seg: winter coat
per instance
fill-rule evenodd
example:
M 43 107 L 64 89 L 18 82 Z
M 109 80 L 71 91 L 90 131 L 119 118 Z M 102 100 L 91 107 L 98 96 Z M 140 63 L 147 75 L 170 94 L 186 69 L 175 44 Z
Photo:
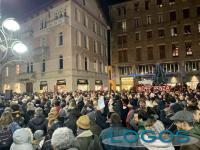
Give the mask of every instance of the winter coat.
M 95 114 L 96 114 L 95 120 L 96 118 L 96 124 L 98 125 L 103 129 L 107 128 L 110 126 L 108 125 L 110 124 L 106 123 L 107 119 L 106 116 L 104 116 L 101 112 L 97 110 Z
M 33 118 L 29 121 L 28 126 L 32 131 L 33 133 L 37 130 L 43 130 L 46 134 L 47 130 L 47 120 L 42 116 L 37 116 Z
M 6 149 L 4 150 L 8 149 L 9 149 L 9 148 L 12 143 L 12 132 L 10 128 L 8 127 L 10 126 L 1 126 L 0 129 L 0 148 L 1 150 Z
M 75 136 L 76 136 L 77 132 L 77 125 L 76 124 L 77 118 L 73 116 L 69 116 L 67 120 L 64 122 L 63 126 L 66 127 L 67 127 L 72 130 Z
M 76 144 L 75 148 L 76 147 L 80 150 L 103 150 L 102 146 L 99 140 L 98 136 L 94 135 L 90 130 L 86 130 L 76 137 L 76 141 L 75 146 Z

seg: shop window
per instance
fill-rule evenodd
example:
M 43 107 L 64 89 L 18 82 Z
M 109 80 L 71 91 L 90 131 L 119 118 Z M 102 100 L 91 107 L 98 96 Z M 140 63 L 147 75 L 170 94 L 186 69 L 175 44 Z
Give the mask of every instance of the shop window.
M 176 11 L 172 11 L 174 12 L 170 12 L 170 21 L 176 21 Z
M 174 57 L 178 57 L 179 55 L 179 48 L 174 44 L 172 44 L 172 56 Z
M 178 34 L 177 29 L 178 28 L 175 27 L 171 28 L 171 35 L 172 37 L 176 37 Z
M 152 31 L 147 31 L 147 39 L 151 39 L 153 35 L 152 36 Z
M 158 31 L 158 35 L 160 38 L 164 38 L 165 37 L 165 33 L 164 29 L 159 29 Z
M 192 55 L 192 43 L 191 42 L 187 42 L 185 43 L 186 55 L 188 56 Z
M 188 9 L 183 9 L 183 18 L 186 19 L 190 17 L 190 10 Z
M 148 60 L 153 60 L 154 58 L 154 54 L 153 56 L 154 51 L 153 53 L 153 47 L 148 47 L 147 50 L 147 56 Z
M 61 56 L 63 55 L 59 56 L 59 69 L 63 69 L 63 56 Z
M 160 59 L 165 59 L 166 55 L 165 45 L 160 45 L 159 47 L 160 55 Z
M 191 29 L 190 25 L 185 25 L 184 28 L 184 34 L 187 34 L 185 35 L 190 34 L 191 34 Z
M 141 61 L 141 48 L 136 48 L 136 61 Z

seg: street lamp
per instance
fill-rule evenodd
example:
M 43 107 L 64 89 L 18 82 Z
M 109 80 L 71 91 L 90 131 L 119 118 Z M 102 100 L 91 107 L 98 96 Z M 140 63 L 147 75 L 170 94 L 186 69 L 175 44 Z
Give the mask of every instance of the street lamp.
M 0 29 L 0 73 L 4 67 L 9 63 L 13 62 L 14 61 L 22 61 L 22 60 L 16 58 L 19 58 L 20 54 L 24 53 L 28 50 L 27 46 L 13 36 L 16 34 L 14 34 L 15 32 L 20 30 L 20 26 L 18 22 L 13 18 L 7 18 L 7 19 L 3 21 L 1 26 Z

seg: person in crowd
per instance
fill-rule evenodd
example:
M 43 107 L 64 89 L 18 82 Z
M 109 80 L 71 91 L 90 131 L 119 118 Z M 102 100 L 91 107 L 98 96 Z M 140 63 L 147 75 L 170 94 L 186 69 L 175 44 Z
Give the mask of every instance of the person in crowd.
M 194 111 L 197 109 L 197 99 L 193 98 L 192 99 L 188 99 L 187 101 L 187 105 L 186 110 L 193 112 Z
M 56 107 L 52 107 L 48 115 L 48 128 L 51 128 L 54 122 L 54 120 L 55 122 L 59 114 Z
M 26 124 L 34 117 L 35 109 L 34 104 L 32 102 L 28 102 L 27 105 L 26 113 L 25 116 L 25 120 Z
M 63 128 L 59 128 L 55 130 L 52 136 L 52 144 L 53 150 L 78 150 L 75 146 L 75 138 L 73 134 L 72 130 L 66 127 L 61 127 Z
M 196 109 L 193 113 L 193 115 L 195 123 L 194 125 L 199 127 L 200 129 L 200 110 L 198 109 Z
M 44 131 L 42 130 L 38 130 L 34 132 L 36 133 L 33 134 L 33 139 L 32 143 L 33 147 L 33 150 L 40 150 L 41 149 L 40 144 L 40 143 L 44 138 Z
M 90 127 L 90 120 L 88 116 L 86 115 L 84 115 L 80 117 L 79 118 L 76 123 L 78 128 L 78 134 L 76 138 L 77 146 L 78 149 L 81 150 L 103 150 L 102 147 L 102 146 L 98 137 L 98 136 L 95 135 L 91 132 Z
M 99 137 L 100 137 L 100 140 L 103 146 L 104 150 L 109 150 L 113 148 L 108 145 L 104 144 L 103 145 L 103 140 L 106 139 L 119 136 L 124 136 L 125 133 L 129 132 L 129 130 L 127 128 L 123 127 L 122 123 L 121 118 L 118 113 L 112 113 L 109 120 L 110 124 L 110 127 L 103 130 L 102 131 Z M 114 148 L 117 150 L 119 150 L 123 148 L 121 147 L 117 148 L 117 147 Z
M 47 132 L 47 121 L 45 117 L 44 118 L 43 109 L 39 107 L 35 109 L 35 113 L 34 118 L 33 118 L 29 121 L 28 126 L 32 131 L 34 134 L 35 132 L 35 131 L 39 130 L 43 130 L 46 134 Z
M 175 114 L 175 115 L 170 118 L 175 121 L 175 125 L 176 125 L 178 130 L 184 130 L 188 132 L 190 136 L 197 138 L 199 141 L 200 139 L 200 128 L 198 126 L 194 126 L 193 122 L 194 122 L 193 116 L 191 112 L 186 110 L 182 110 L 184 111 L 180 111 Z M 181 150 L 199 150 L 200 148 L 200 142 L 196 143 L 195 143 L 191 145 L 185 145 L 181 147 Z
M 13 135 L 13 142 L 10 148 L 10 150 L 33 150 L 32 142 L 33 138 L 33 136 L 31 130 L 28 128 L 23 128 L 16 130 Z

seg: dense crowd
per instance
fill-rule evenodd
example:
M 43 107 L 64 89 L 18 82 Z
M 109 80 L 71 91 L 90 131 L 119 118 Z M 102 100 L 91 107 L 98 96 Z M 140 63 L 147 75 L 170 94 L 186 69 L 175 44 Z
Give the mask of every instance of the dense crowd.
M 122 146 L 114 146 L 111 144 L 105 144 L 103 140 L 110 138 L 111 133 L 113 138 L 122 136 L 127 132 L 131 130 L 139 133 L 146 129 L 154 131 L 157 134 L 166 129 L 174 133 L 178 130 L 187 130 L 190 136 L 200 140 L 200 89 L 194 90 L 183 88 L 174 88 L 167 92 L 156 90 L 152 90 L 140 92 L 134 89 L 127 91 L 116 92 L 112 91 L 90 91 L 86 92 L 80 91 L 60 93 L 45 93 L 41 94 L 37 93 L 21 94 L 14 94 L 13 98 L 9 101 L 1 99 L 0 102 L 0 150 L 81 150 L 111 150 L 109 149 L 117 150 L 126 149 Z M 139 148 L 154 150 L 172 150 L 176 149 L 187 150 L 200 150 L 200 141 L 189 145 L 184 145 L 176 147 L 170 142 L 166 143 L 156 140 L 151 143 L 145 143 L 144 141 L 140 141 L 143 146 Z M 167 134 L 165 135 L 167 139 Z

